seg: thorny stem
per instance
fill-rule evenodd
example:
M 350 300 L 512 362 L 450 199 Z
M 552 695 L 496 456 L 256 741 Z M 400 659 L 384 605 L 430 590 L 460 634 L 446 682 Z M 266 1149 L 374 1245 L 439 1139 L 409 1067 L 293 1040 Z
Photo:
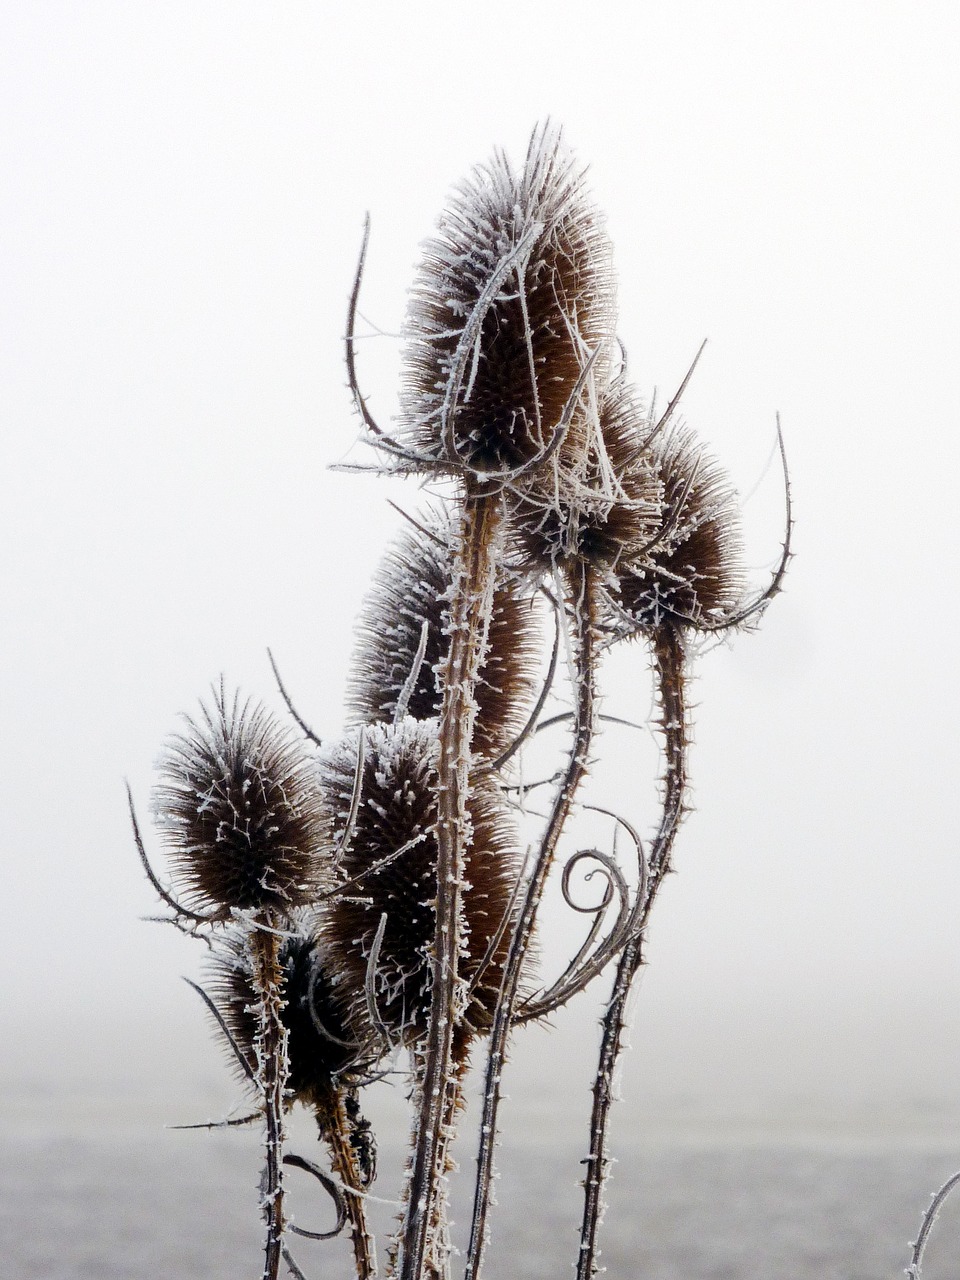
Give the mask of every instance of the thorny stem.
M 603 1189 L 609 1168 L 608 1145 L 608 1125 L 613 1102 L 614 1073 L 623 1045 L 630 988 L 643 959 L 642 946 L 645 926 L 659 886 L 669 871 L 673 842 L 683 816 L 686 781 L 686 748 L 687 744 L 683 638 L 675 628 L 666 623 L 655 630 L 652 639 L 661 706 L 665 764 L 663 802 L 660 825 L 650 855 L 647 894 L 636 925 L 621 955 L 608 1004 L 601 1023 L 602 1035 L 598 1066 L 593 1088 L 589 1146 L 584 1183 L 584 1204 L 576 1280 L 592 1280 L 598 1270 L 597 1234 L 603 1214 Z
M 465 1060 L 454 1065 L 450 1076 L 444 1083 L 444 1118 L 437 1158 L 438 1175 L 436 1192 L 427 1229 L 425 1249 L 421 1275 L 423 1280 L 451 1280 L 450 1258 L 452 1253 L 448 1216 L 449 1188 L 448 1175 L 455 1167 L 449 1151 L 456 1136 L 457 1119 L 465 1104 L 463 1088 L 468 1062 Z M 424 1060 L 415 1050 L 412 1056 L 413 1076 L 418 1082 L 422 1079 Z
M 284 1228 L 282 1168 L 283 1106 L 287 1072 L 287 1034 L 282 1019 L 282 969 L 279 961 L 280 939 L 270 913 L 264 913 L 263 927 L 253 929 L 250 942 L 259 997 L 259 1025 L 256 1047 L 258 1074 L 265 1126 L 265 1162 L 261 1186 L 261 1204 L 267 1226 L 262 1280 L 277 1280 L 282 1253 Z
M 443 697 L 440 720 L 437 795 L 437 870 L 436 929 L 431 958 L 432 983 L 429 1028 L 422 1049 L 423 1065 L 406 1212 L 403 1225 L 398 1270 L 400 1280 L 421 1280 L 429 1236 L 435 1233 L 447 1131 L 451 1127 L 459 1089 L 451 1098 L 453 1031 L 463 1012 L 466 991 L 458 970 L 462 941 L 462 892 L 464 851 L 469 837 L 467 803 L 473 729 L 476 716 L 475 686 L 485 651 L 492 604 L 502 506 L 500 498 L 466 495 L 451 588 L 448 651 L 441 670 Z
M 343 1090 L 335 1089 L 317 1107 L 318 1128 L 330 1151 L 332 1170 L 345 1188 L 344 1201 L 351 1232 L 357 1280 L 370 1280 L 377 1275 L 376 1245 L 367 1223 L 365 1202 L 362 1193 L 362 1181 L 355 1152 L 351 1143 Z
M 509 1034 L 513 1023 L 523 964 L 531 939 L 542 894 L 559 839 L 586 771 L 594 726 L 596 693 L 594 668 L 597 639 L 595 584 L 589 567 L 579 565 L 569 571 L 568 587 L 574 626 L 573 642 L 578 674 L 574 715 L 574 738 L 569 759 L 551 811 L 508 950 L 499 998 L 495 1009 L 486 1070 L 475 1195 L 465 1280 L 478 1280 L 485 1246 L 500 1093 L 500 1081 Z
M 918 1235 L 912 1251 L 911 1263 L 905 1272 L 909 1280 L 920 1280 L 922 1258 L 931 1232 L 944 1202 L 950 1194 L 960 1183 L 960 1172 L 954 1174 L 933 1194 L 931 1203 L 924 1215 Z

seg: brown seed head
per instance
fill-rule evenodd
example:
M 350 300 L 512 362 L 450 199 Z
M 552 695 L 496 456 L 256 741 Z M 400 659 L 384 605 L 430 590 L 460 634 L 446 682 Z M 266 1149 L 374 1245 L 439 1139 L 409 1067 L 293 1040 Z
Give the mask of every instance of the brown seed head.
M 704 449 L 689 428 L 673 428 L 654 444 L 654 461 L 663 485 L 664 499 L 660 538 L 650 550 L 646 566 L 621 573 L 618 590 L 611 592 L 619 605 L 643 628 L 655 628 L 666 623 L 682 629 L 721 623 L 735 614 L 746 587 L 741 563 L 742 547 L 737 496 L 722 468 Z
M 287 1030 L 289 1071 L 287 1089 L 291 1097 L 308 1105 L 321 1102 L 333 1086 L 338 1073 L 358 1068 L 357 1030 L 347 1022 L 342 1006 L 336 1001 L 330 980 L 321 961 L 322 945 L 307 921 L 281 943 L 279 960 L 282 973 L 282 1021 Z M 255 1070 L 259 998 L 249 946 L 249 934 L 231 930 L 210 964 L 207 990 L 222 1015 L 235 1043 Z M 239 1068 L 231 1052 L 231 1062 Z
M 438 670 L 448 647 L 449 595 L 452 574 L 454 529 L 449 513 L 436 508 L 423 517 L 424 532 L 414 528 L 403 529 L 380 563 L 358 620 L 357 638 L 348 699 L 356 723 L 392 722 L 403 699 L 406 714 L 423 721 L 439 715 L 442 699 Z M 533 701 L 539 658 L 540 625 L 536 599 L 513 577 L 500 573 L 494 593 L 487 648 L 476 687 L 477 717 L 472 749 L 481 757 L 491 758 L 503 751 L 520 731 Z M 424 622 L 427 642 L 421 652 Z
M 633 387 L 623 377 L 615 379 L 599 398 L 585 451 L 571 458 L 563 450 L 556 475 L 532 475 L 511 495 L 510 512 L 523 568 L 536 573 L 577 560 L 587 564 L 604 580 L 638 559 L 655 534 L 661 519 L 662 487 L 645 442 L 650 430 L 647 415 Z
M 459 186 L 432 239 L 427 243 L 408 309 L 401 404 L 402 442 L 435 460 L 439 467 L 480 477 L 520 468 L 538 458 L 554 434 L 591 351 L 608 348 L 615 326 L 615 287 L 610 248 L 599 214 L 585 192 L 583 170 L 576 165 L 553 129 L 546 127 L 534 131 L 522 170 L 516 174 L 501 151 Z M 598 358 L 597 375 L 607 359 L 605 353 Z
M 324 825 L 315 763 L 300 741 L 261 706 L 227 701 L 222 684 L 210 708 L 201 704 L 202 715 L 198 722 L 186 717 L 187 730 L 170 740 L 159 762 L 160 778 L 152 803 L 178 881 L 188 901 L 218 918 L 226 919 L 233 910 L 288 910 L 311 903 L 325 874 Z
M 365 1003 L 371 957 L 382 918 L 386 917 L 375 967 L 374 991 L 377 1018 L 393 1039 L 408 1042 L 424 1033 L 430 1006 L 430 959 L 436 928 L 436 721 L 418 722 L 408 718 L 396 725 L 378 724 L 366 730 L 366 754 L 362 798 L 353 835 L 341 868 L 346 879 L 370 871 L 360 883 L 348 888 L 325 908 L 324 934 L 326 951 L 339 995 L 358 1004 Z M 474 787 L 471 793 L 472 837 L 466 852 L 463 897 L 464 951 L 459 972 L 469 982 L 475 975 L 509 907 L 510 892 L 518 870 L 514 835 L 502 801 L 492 787 Z M 358 742 L 355 733 L 325 753 L 322 764 L 327 801 L 341 826 L 349 813 Z M 473 1036 L 489 1026 L 499 987 L 507 941 L 501 939 L 471 998 L 457 1038 L 462 1050 Z

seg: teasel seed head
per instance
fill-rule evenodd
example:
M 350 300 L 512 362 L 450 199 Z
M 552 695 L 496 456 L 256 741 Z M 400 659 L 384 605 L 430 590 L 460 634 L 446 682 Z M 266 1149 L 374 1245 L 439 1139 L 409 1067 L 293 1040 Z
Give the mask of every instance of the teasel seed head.
M 516 487 L 508 500 L 510 520 L 519 550 L 519 568 L 537 573 L 577 561 L 589 566 L 602 580 L 614 578 L 622 567 L 636 561 L 653 538 L 661 521 L 662 485 L 646 445 L 650 429 L 648 417 L 636 391 L 624 377 L 616 377 L 599 396 L 586 449 L 566 470 L 555 476 L 532 474 Z
M 202 703 L 200 719 L 186 718 L 187 729 L 169 741 L 159 761 L 160 780 L 153 795 L 153 808 L 180 888 L 187 901 L 216 919 L 228 919 L 233 910 L 286 912 L 312 902 L 327 873 L 329 856 L 325 848 L 322 803 L 315 760 L 296 737 L 261 705 L 227 699 L 222 682 L 210 708 Z
M 401 403 L 401 441 L 436 463 L 436 467 L 477 480 L 534 465 L 552 441 L 591 352 L 598 351 L 596 374 L 605 367 L 615 326 L 615 285 L 610 246 L 600 215 L 585 190 L 584 173 L 561 143 L 559 132 L 546 125 L 533 132 L 522 170 L 516 173 L 501 151 L 459 186 L 432 239 L 427 242 L 407 312 Z M 573 440 L 580 428 L 575 419 L 566 434 Z
M 611 593 L 618 606 L 645 631 L 666 624 L 682 630 L 713 629 L 735 615 L 745 592 L 738 498 L 725 473 L 688 428 L 676 426 L 654 442 L 653 458 L 664 489 L 660 536 L 650 548 L 645 566 L 620 573 L 618 587 Z
M 379 564 L 360 614 L 348 699 L 355 723 L 388 722 L 407 714 L 420 721 L 440 715 L 442 699 L 438 673 L 448 645 L 449 601 L 454 555 L 455 525 L 448 511 L 435 507 L 421 516 L 422 528 L 403 528 Z M 475 691 L 477 715 L 472 748 L 476 756 L 489 759 L 503 751 L 521 730 L 534 700 L 540 653 L 540 610 L 538 600 L 516 575 L 500 572 L 494 591 L 487 646 Z
M 340 1078 L 348 1085 L 352 1075 L 371 1065 L 359 1046 L 363 1032 L 347 1021 L 343 1007 L 334 996 L 332 983 L 322 961 L 322 944 L 311 918 L 305 915 L 281 944 L 279 958 L 282 975 L 280 996 L 284 1002 L 281 1017 L 288 1034 L 287 1046 L 289 1070 L 286 1089 L 291 1099 L 314 1106 L 324 1101 Z M 237 1048 L 252 1065 L 256 1063 L 256 1041 L 259 1031 L 257 1011 L 259 999 L 248 932 L 231 928 L 220 942 L 208 967 L 206 991 L 218 1009 Z M 231 1063 L 238 1065 L 231 1051 Z
M 425 1033 L 430 1006 L 431 967 L 429 955 L 435 939 L 437 780 L 437 722 L 407 718 L 395 725 L 380 724 L 365 729 L 365 763 L 361 803 L 340 872 L 346 881 L 354 881 L 324 906 L 324 941 L 338 996 L 364 1006 L 390 1041 L 409 1043 Z M 470 792 L 471 837 L 466 850 L 462 899 L 464 940 L 459 972 L 467 983 L 475 982 L 463 1023 L 455 1032 L 455 1051 L 462 1058 L 472 1037 L 489 1027 L 498 995 L 509 930 L 502 930 L 518 869 L 515 838 L 504 802 L 492 785 L 475 785 Z M 322 766 L 327 802 L 342 827 L 350 810 L 358 743 L 353 733 L 323 754 Z

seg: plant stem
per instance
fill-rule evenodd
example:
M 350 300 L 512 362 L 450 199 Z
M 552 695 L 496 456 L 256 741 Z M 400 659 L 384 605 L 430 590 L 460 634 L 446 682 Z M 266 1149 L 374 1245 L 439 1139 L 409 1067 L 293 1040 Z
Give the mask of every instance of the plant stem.
M 344 1187 L 344 1203 L 350 1225 L 357 1280 L 372 1280 L 377 1274 L 376 1251 L 375 1242 L 367 1223 L 365 1202 L 361 1194 L 362 1182 L 355 1152 L 351 1144 L 343 1091 L 334 1088 L 325 1100 L 317 1106 L 317 1118 L 320 1132 L 330 1151 L 332 1170 Z
M 597 1234 L 603 1213 L 603 1190 L 609 1168 L 608 1129 L 613 1100 L 613 1079 L 626 1028 L 626 1012 L 632 983 L 643 960 L 644 931 L 658 888 L 669 871 L 672 846 L 683 815 L 686 780 L 686 734 L 685 665 L 682 638 L 673 626 L 665 625 L 655 629 L 652 639 L 661 706 L 665 764 L 663 803 L 659 828 L 650 855 L 647 895 L 635 929 L 621 954 L 608 1004 L 602 1020 L 602 1037 L 597 1071 L 593 1087 L 589 1150 L 584 1181 L 584 1203 L 576 1280 L 591 1280 L 598 1270 Z
M 283 1006 L 281 994 L 282 972 L 279 960 L 280 937 L 273 928 L 270 913 L 265 913 L 264 928 L 255 928 L 250 939 L 257 985 L 260 997 L 259 1026 L 257 1041 L 257 1077 L 261 1093 L 265 1127 L 265 1163 L 261 1186 L 261 1203 L 267 1226 L 263 1280 L 277 1280 L 282 1251 L 284 1226 L 282 1173 L 283 1113 L 284 1092 L 287 1076 L 287 1034 L 281 1017 Z
M 533 933 L 539 905 L 561 833 L 572 808 L 577 790 L 586 773 L 594 725 L 596 696 L 594 668 L 597 636 L 595 590 L 592 572 L 587 566 L 576 564 L 568 573 L 569 603 L 574 621 L 573 644 L 578 678 L 575 692 L 574 739 L 567 768 L 558 789 L 512 936 L 494 1017 L 487 1063 L 474 1204 L 465 1280 L 478 1280 L 485 1247 L 500 1094 L 500 1082 L 510 1030 L 513 1022 L 523 965 Z
M 449 620 L 450 643 L 441 672 L 443 697 L 440 720 L 437 795 L 436 927 L 431 959 L 432 988 L 429 1024 L 422 1054 L 418 1117 L 399 1260 L 399 1280 L 422 1280 L 428 1235 L 436 1235 L 439 1186 L 445 1160 L 445 1145 L 455 1102 L 450 1096 L 454 1028 L 462 1017 L 466 991 L 458 970 L 462 941 L 462 889 L 465 846 L 469 835 L 467 808 L 472 736 L 476 714 L 475 688 L 486 645 L 492 603 L 502 505 L 500 497 L 467 495 L 463 503 L 459 544 L 453 566 Z

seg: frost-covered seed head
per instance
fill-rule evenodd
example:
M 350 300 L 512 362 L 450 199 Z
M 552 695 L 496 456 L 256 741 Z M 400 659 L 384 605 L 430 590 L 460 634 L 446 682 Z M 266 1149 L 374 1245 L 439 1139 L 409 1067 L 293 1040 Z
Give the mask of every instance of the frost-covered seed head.
M 550 474 L 533 474 L 518 485 L 510 498 L 509 511 L 519 550 L 521 568 L 538 572 L 577 561 L 590 565 L 603 579 L 617 574 L 623 566 L 636 562 L 656 533 L 661 517 L 662 485 L 645 444 L 650 431 L 648 418 L 633 386 L 621 377 L 612 381 L 598 399 L 595 424 L 589 434 L 586 447 L 578 457 L 563 449 L 559 455 L 560 471 L 557 483 Z
M 596 374 L 605 366 L 615 327 L 615 286 L 610 247 L 599 213 L 585 192 L 584 175 L 550 126 L 534 131 L 522 169 L 516 173 L 501 151 L 460 185 L 426 246 L 407 312 L 401 404 L 402 441 L 435 460 L 438 467 L 476 477 L 519 468 L 538 458 L 553 435 L 591 351 L 601 348 Z
M 279 961 L 282 974 L 280 996 L 284 1003 L 280 1017 L 287 1031 L 289 1071 L 287 1090 L 291 1098 L 311 1106 L 325 1101 L 338 1073 L 348 1068 L 358 1069 L 357 1029 L 347 1021 L 343 1007 L 334 996 L 332 985 L 322 962 L 322 944 L 307 919 L 281 943 Z M 256 1040 L 259 1033 L 258 994 L 247 933 L 230 930 L 210 962 L 206 989 L 220 1012 L 236 1044 L 250 1063 L 256 1062 Z M 230 1061 L 239 1068 L 231 1052 Z
M 660 539 L 650 550 L 647 566 L 620 574 L 619 588 L 612 593 L 619 605 L 644 629 L 655 628 L 665 623 L 682 629 L 721 624 L 735 614 L 745 591 L 738 498 L 724 471 L 689 429 L 677 426 L 655 442 L 654 462 L 662 483 L 664 497 Z
M 393 721 L 401 698 L 406 697 L 406 712 L 418 721 L 438 716 L 443 701 L 438 672 L 448 646 L 449 595 L 454 557 L 454 525 L 448 512 L 436 508 L 422 517 L 425 533 L 411 527 L 402 530 L 381 561 L 359 617 L 349 701 L 356 722 Z M 476 685 L 477 718 L 472 748 L 477 755 L 488 758 L 501 753 L 521 730 L 533 701 L 538 665 L 540 635 L 538 601 L 514 579 L 501 572 L 494 591 L 487 650 Z M 421 649 L 423 623 L 427 626 L 425 648 Z
M 170 739 L 159 761 L 160 780 L 153 794 L 153 809 L 179 884 L 188 901 L 217 918 L 227 918 L 233 910 L 287 910 L 311 903 L 325 874 L 324 826 L 316 764 L 303 745 L 262 706 L 227 699 L 222 684 L 210 708 L 202 704 L 200 720 L 186 719 L 187 731 Z
M 408 717 L 396 725 L 378 724 L 367 729 L 362 798 L 352 838 L 342 863 L 343 877 L 350 879 L 382 862 L 384 866 L 331 900 L 324 910 L 325 951 L 338 996 L 364 1005 L 368 963 L 382 917 L 386 917 L 376 969 L 375 991 L 378 1017 L 395 1039 L 408 1041 L 424 1033 L 430 1006 L 430 952 L 436 935 L 436 795 L 437 721 L 418 722 Z M 472 836 L 466 850 L 462 899 L 463 947 L 459 972 L 469 982 L 506 913 L 518 864 L 513 832 L 504 804 L 492 787 L 476 786 L 471 790 L 470 811 Z M 321 763 L 326 801 L 341 827 L 349 813 L 357 754 L 356 733 L 325 751 Z M 466 1010 L 466 1025 L 458 1027 L 456 1038 L 462 1052 L 472 1035 L 488 1027 L 499 988 L 507 943 L 500 943 Z M 390 856 L 413 841 L 408 851 L 390 861 Z

